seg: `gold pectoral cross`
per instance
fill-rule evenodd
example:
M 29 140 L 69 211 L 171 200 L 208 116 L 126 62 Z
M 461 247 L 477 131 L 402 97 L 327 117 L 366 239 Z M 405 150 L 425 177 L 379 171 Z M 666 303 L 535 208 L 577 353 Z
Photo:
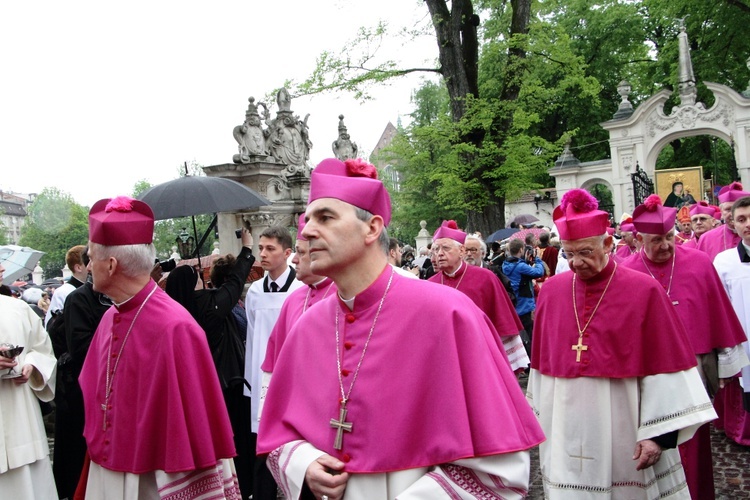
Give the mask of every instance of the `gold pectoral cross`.
M 336 436 L 334 442 L 334 449 L 341 450 L 343 445 L 343 431 L 352 433 L 353 423 L 345 421 L 348 410 L 346 408 L 346 403 L 342 401 L 341 406 L 339 419 L 330 419 L 330 426 L 336 429 Z
M 581 358 L 581 355 L 582 351 L 586 351 L 588 350 L 588 346 L 583 344 L 582 336 L 579 336 L 578 343 L 577 345 L 572 345 L 571 348 L 572 350 L 577 351 L 576 354 L 576 362 L 580 362 Z

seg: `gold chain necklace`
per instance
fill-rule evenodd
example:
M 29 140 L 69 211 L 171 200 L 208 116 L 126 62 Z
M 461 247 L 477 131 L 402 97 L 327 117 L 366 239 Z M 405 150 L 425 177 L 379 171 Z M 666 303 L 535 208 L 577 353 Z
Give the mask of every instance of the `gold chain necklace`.
M 671 289 L 674 272 L 676 257 L 676 250 L 672 257 L 672 262 L 670 276 L 666 292 L 671 301 Z M 645 252 L 641 252 L 641 259 L 643 264 L 647 271 L 651 276 L 653 278 L 658 281 L 658 280 L 649 268 L 643 256 Z M 672 304 L 676 306 L 680 303 L 673 299 Z
M 591 315 L 585 325 L 583 329 L 581 329 L 576 299 L 576 280 L 577 276 L 574 273 L 572 285 L 573 296 L 574 314 L 579 335 L 577 344 L 570 346 L 572 350 L 576 351 L 576 362 L 580 362 L 581 353 L 588 350 L 588 346 L 583 344 L 583 335 L 593 319 L 612 281 L 617 269 L 617 263 L 615 262 L 613 271 L 602 294 L 599 299 Z
M 459 287 L 463 279 L 466 274 L 466 271 L 464 271 L 455 287 L 454 288 L 458 290 Z M 441 271 L 441 284 L 444 285 L 444 276 L 447 274 L 443 271 Z M 456 272 L 460 271 L 464 264 L 464 262 L 461 262 L 457 271 Z M 468 269 L 468 263 L 467 265 L 467 271 Z
M 105 396 L 104 403 L 100 405 L 103 412 L 103 431 L 106 431 L 107 425 L 107 412 L 109 408 L 109 402 L 115 375 L 126 343 L 135 323 L 144 307 L 158 287 L 157 283 L 152 290 L 151 290 L 137 311 L 127 331 L 120 348 L 112 371 L 110 373 L 110 368 L 112 345 L 114 334 L 114 330 L 110 336 L 109 349 L 107 355 L 107 363 L 105 385 Z
M 395 271 L 391 267 L 391 273 L 384 293 L 381 299 L 361 355 L 347 393 L 345 395 L 342 375 L 340 350 L 339 343 L 339 304 L 336 305 L 335 325 L 336 347 L 336 357 L 338 373 L 338 378 L 341 395 L 339 419 L 330 419 L 330 426 L 336 429 L 336 436 L 334 442 L 334 449 L 341 450 L 343 445 L 343 431 L 352 432 L 353 423 L 346 421 L 347 410 L 346 405 L 348 401 L 359 372 L 368 346 L 374 331 L 376 323 L 391 285 Z

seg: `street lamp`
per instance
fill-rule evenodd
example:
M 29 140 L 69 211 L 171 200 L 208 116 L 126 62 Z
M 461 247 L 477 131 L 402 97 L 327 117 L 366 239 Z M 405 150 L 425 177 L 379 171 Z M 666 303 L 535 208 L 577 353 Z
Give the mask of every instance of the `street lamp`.
M 192 236 L 191 237 L 184 226 L 181 231 L 175 240 L 175 242 L 177 245 L 179 253 L 182 259 L 187 259 L 191 257 L 193 253 L 194 239 Z

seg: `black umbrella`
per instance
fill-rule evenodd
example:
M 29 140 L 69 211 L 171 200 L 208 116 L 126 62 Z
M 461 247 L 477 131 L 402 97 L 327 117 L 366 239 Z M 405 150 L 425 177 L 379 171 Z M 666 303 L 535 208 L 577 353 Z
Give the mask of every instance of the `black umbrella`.
M 515 233 L 520 230 L 516 228 L 505 228 L 497 231 L 493 233 L 486 239 L 486 243 L 489 243 L 497 241 L 501 241 L 508 238 Z
M 261 207 L 272 203 L 255 191 L 234 180 L 216 177 L 198 176 L 185 176 L 152 187 L 140 195 L 139 199 L 149 205 L 154 212 L 156 220 L 160 220 L 181 217 L 221 212 L 228 212 Z
M 217 220 L 217 215 L 199 241 L 194 216 L 204 214 L 242 210 L 255 208 L 272 204 L 271 202 L 253 190 L 236 181 L 224 178 L 201 176 L 186 176 L 154 186 L 140 195 L 139 199 L 150 206 L 157 220 L 191 216 L 196 245 L 193 255 L 200 259 L 199 250 L 210 232 L 215 227 Z
M 533 215 L 529 214 L 522 214 L 515 217 L 512 221 L 519 225 L 527 225 L 540 220 Z

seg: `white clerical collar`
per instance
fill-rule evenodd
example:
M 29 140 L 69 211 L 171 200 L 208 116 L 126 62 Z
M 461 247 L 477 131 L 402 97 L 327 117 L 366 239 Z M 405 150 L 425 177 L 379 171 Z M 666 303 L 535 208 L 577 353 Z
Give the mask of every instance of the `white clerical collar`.
M 457 274 L 461 269 L 464 264 L 464 263 L 462 260 L 461 262 L 456 270 L 452 273 L 450 273 L 444 272 L 445 275 L 451 278 L 455 277 Z
M 276 283 L 279 290 L 283 288 L 287 281 L 291 271 L 288 265 L 285 270 L 278 278 L 274 280 L 268 275 L 268 282 L 269 290 L 271 287 L 271 283 Z
M 750 246 L 748 246 L 745 242 L 743 238 L 742 243 L 742 244 L 744 247 L 747 255 L 750 255 Z
M 313 289 L 318 289 L 319 286 L 325 282 L 328 278 L 325 277 L 323 278 L 317 282 L 314 283 L 310 285 Z
M 339 299 L 351 310 L 353 310 L 354 303 L 356 296 L 349 299 L 344 299 L 339 293 Z

